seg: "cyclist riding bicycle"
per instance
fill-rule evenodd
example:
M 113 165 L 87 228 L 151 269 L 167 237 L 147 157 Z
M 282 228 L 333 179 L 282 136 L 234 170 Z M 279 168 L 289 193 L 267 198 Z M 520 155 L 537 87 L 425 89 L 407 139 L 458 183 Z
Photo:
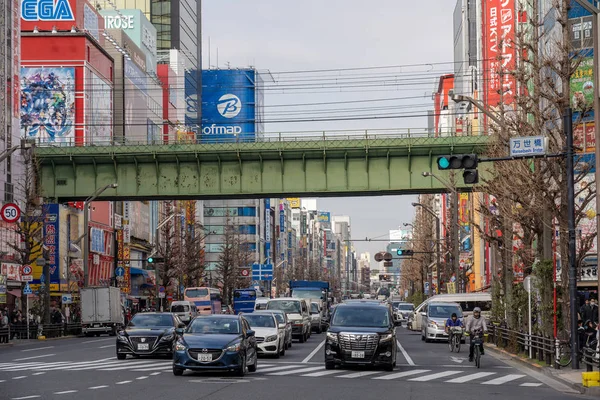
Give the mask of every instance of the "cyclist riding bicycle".
M 453 313 L 450 318 L 447 319 L 445 326 L 445 330 L 449 335 L 449 341 L 451 341 L 452 337 L 452 328 L 457 327 L 463 327 L 463 325 L 462 321 L 458 318 L 456 313 Z
M 487 326 L 484 318 L 481 317 L 481 310 L 479 307 L 475 307 L 473 311 L 473 315 L 467 319 L 466 328 L 467 333 L 470 335 L 469 357 L 469 361 L 472 362 L 474 355 L 474 346 L 475 344 L 473 340 L 475 338 L 470 334 L 477 331 L 481 331 L 483 334 L 487 333 Z M 481 352 L 483 356 L 484 351 L 482 347 Z

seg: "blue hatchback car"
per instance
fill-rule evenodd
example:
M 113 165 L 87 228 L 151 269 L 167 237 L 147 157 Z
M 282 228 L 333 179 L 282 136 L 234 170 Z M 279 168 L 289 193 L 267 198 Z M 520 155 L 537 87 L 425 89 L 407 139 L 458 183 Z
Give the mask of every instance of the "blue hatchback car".
M 177 329 L 178 338 L 175 343 L 173 361 L 173 374 L 177 376 L 183 375 L 186 369 L 194 371 L 222 371 L 233 372 L 240 376 L 244 376 L 247 371 L 255 372 L 257 368 L 257 346 L 254 331 L 250 329 L 248 322 L 240 315 L 218 315 L 199 316 L 193 319 L 186 329 Z

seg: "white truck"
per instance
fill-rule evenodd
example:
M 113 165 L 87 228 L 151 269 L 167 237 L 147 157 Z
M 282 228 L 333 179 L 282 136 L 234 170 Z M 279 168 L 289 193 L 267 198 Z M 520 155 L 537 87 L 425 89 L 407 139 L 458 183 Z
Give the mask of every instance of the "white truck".
M 124 323 L 123 307 L 121 301 L 121 293 L 119 288 L 115 287 L 87 287 L 80 290 L 81 300 L 82 333 L 87 336 L 98 335 L 105 333 L 114 336 L 123 327 Z

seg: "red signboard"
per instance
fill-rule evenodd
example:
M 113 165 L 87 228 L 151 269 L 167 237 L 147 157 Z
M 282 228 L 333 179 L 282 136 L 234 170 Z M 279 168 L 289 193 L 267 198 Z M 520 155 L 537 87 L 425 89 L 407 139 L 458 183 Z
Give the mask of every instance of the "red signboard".
M 513 102 L 516 91 L 516 80 L 510 72 L 516 69 L 516 50 L 514 46 L 516 23 L 515 0 L 487 0 L 484 2 L 483 25 L 484 67 L 484 88 L 486 102 L 490 107 L 495 108 L 501 103 L 508 105 Z

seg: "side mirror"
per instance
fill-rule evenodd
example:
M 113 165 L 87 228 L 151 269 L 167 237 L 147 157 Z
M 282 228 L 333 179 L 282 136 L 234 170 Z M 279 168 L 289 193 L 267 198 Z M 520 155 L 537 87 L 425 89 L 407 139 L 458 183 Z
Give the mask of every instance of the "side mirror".
M 284 323 L 278 325 L 279 329 L 285 329 L 287 325 Z
M 181 327 L 180 327 L 176 329 L 175 332 L 178 335 L 182 336 L 184 333 L 184 329 Z
M 255 335 L 255 331 L 253 330 L 248 330 L 247 333 L 247 337 L 254 337 Z
M 420 312 L 421 317 L 422 316 L 426 316 L 426 312 Z
M 180 323 L 178 326 L 178 328 L 185 328 L 186 327 L 185 323 Z

